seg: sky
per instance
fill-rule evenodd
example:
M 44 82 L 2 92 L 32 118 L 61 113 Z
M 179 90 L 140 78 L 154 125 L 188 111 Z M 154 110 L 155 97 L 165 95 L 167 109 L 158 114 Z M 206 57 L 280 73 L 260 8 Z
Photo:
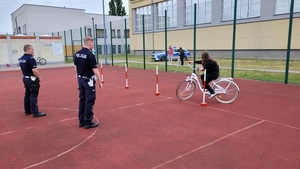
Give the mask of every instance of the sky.
M 8 33 L 11 34 L 13 33 L 11 19 L 11 14 L 24 4 L 32 4 L 39 5 L 56 6 L 61 7 L 72 8 L 85 9 L 86 14 L 87 13 L 94 13 L 101 14 L 103 13 L 102 6 L 102 0 L 0 0 L 0 34 L 4 34 Z M 110 0 L 104 0 L 105 8 L 105 13 L 107 14 L 109 9 L 108 4 Z M 130 0 L 123 0 L 123 5 L 125 8 L 128 15 L 128 1 Z

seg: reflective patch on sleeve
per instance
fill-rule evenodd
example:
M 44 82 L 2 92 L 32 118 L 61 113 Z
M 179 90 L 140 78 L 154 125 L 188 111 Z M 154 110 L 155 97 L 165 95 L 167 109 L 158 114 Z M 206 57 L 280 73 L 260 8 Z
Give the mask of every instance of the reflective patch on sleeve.
M 26 60 L 25 59 L 21 59 L 20 58 L 19 63 L 26 63 Z

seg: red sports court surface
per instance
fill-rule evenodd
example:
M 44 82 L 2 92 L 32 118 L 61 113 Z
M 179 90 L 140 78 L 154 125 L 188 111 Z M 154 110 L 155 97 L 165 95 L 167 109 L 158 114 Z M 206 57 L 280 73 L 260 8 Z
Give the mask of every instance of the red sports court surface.
M 97 89 L 97 100 L 94 108 L 95 120 L 101 123 L 100 127 L 88 130 L 78 127 L 77 112 L 78 96 L 77 83 L 73 67 L 40 69 L 42 79 L 39 100 L 40 111 L 47 113 L 47 117 L 35 118 L 25 115 L 23 109 L 23 100 L 24 90 L 20 71 L 10 71 L 0 72 L 1 111 L 0 126 L 0 168 L 65 168 L 140 169 L 155 168 L 166 169 L 183 168 L 192 169 L 263 168 L 300 168 L 300 86 L 247 80 L 235 79 L 241 90 L 239 97 L 233 104 L 222 104 L 213 99 L 207 99 L 207 107 L 201 107 L 201 93 L 199 92 L 187 101 L 179 101 L 175 95 L 176 86 L 187 76 L 184 74 L 159 72 L 159 96 L 155 96 L 155 71 L 128 68 L 129 89 L 125 89 L 125 68 L 113 66 L 104 66 L 104 89 Z

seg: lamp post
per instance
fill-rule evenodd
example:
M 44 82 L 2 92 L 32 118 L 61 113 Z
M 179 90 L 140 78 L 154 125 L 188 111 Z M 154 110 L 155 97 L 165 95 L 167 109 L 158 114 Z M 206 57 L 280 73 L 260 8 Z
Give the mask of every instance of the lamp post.
M 153 53 L 155 49 L 154 46 L 154 30 L 155 28 L 154 24 L 155 26 L 154 21 L 154 7 L 153 0 L 151 1 L 151 5 L 152 13 L 151 11 L 152 15 L 152 49 Z
M 97 39 L 95 31 L 95 27 L 94 18 L 92 18 L 93 32 L 93 39 L 96 40 L 97 40 L 96 37 Z M 93 53 L 95 54 L 97 63 L 99 63 L 98 60 L 98 52 L 95 52 L 97 53 Z M 97 50 L 97 45 L 96 47 L 94 42 L 94 52 L 96 48 Z
M 105 64 L 107 64 L 107 53 L 106 38 L 106 30 L 105 15 L 104 0 L 102 0 L 103 14 L 103 23 L 104 27 L 103 25 L 104 33 L 104 52 Z
M 93 31 L 93 37 L 95 40 L 95 29 L 94 18 L 92 18 Z

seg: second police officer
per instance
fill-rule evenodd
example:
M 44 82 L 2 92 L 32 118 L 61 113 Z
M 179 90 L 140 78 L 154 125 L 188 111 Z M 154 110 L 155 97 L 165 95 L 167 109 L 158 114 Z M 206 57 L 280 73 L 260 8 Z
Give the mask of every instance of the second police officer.
M 94 46 L 94 41 L 92 37 L 86 36 L 84 39 L 84 45 L 82 49 L 75 53 L 74 58 L 74 64 L 76 67 L 77 78 L 78 82 L 79 98 L 79 110 L 78 115 L 79 123 L 79 127 L 83 127 L 86 129 L 97 127 L 100 124 L 92 121 L 94 116 L 93 109 L 96 97 L 96 90 L 95 86 L 97 81 L 99 88 L 102 88 L 102 84 L 100 78 L 100 74 L 97 68 L 97 64 L 95 56 L 91 51 Z

